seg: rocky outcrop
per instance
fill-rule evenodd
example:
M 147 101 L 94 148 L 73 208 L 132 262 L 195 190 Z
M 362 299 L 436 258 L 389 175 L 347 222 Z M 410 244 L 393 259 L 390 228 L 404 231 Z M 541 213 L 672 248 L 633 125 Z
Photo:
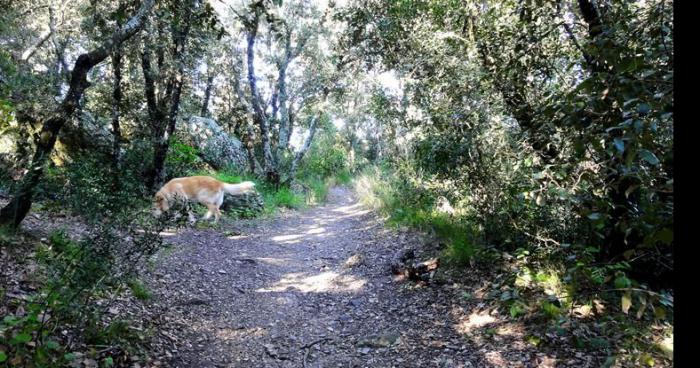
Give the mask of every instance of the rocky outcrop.
M 220 209 L 228 213 L 233 213 L 240 217 L 244 218 L 253 216 L 264 211 L 264 202 L 262 196 L 256 192 L 248 193 L 237 195 L 225 195 L 224 200 Z
M 223 131 L 217 122 L 212 119 L 194 116 L 190 118 L 179 122 L 176 128 L 176 135 L 181 142 L 196 148 L 198 150 L 200 158 L 214 169 L 219 170 L 229 168 L 240 170 L 247 170 L 247 153 L 244 146 L 240 141 Z

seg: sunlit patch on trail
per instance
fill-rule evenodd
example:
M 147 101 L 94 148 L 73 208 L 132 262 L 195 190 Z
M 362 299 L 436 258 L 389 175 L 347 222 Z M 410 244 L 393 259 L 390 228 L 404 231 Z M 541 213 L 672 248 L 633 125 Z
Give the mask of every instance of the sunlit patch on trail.
M 342 275 L 332 271 L 327 271 L 319 274 L 310 276 L 304 273 L 291 273 L 286 275 L 280 280 L 269 287 L 257 289 L 256 292 L 281 292 L 290 289 L 295 289 L 302 292 L 309 293 L 335 292 L 342 293 L 346 292 L 353 293 L 360 291 L 367 282 L 350 275 Z

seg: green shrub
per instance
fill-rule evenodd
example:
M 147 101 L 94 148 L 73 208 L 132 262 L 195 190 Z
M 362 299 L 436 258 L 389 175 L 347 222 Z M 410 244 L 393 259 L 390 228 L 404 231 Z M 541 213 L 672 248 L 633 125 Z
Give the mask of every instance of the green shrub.
M 298 209 L 303 207 L 305 200 L 302 196 L 298 194 L 293 192 L 289 187 L 283 187 L 276 191 L 265 192 L 264 196 L 266 205 L 275 208 L 280 207 L 284 207 L 292 209 Z
M 168 178 L 188 176 L 190 171 L 201 169 L 206 166 L 199 156 L 199 152 L 196 148 L 180 142 L 177 138 L 173 137 L 170 142 L 165 165 Z
M 151 295 L 145 285 L 138 279 L 134 278 L 127 283 L 129 287 L 135 297 L 140 300 L 146 300 L 150 299 Z
M 67 330 L 73 336 L 88 344 L 119 345 L 127 349 L 136 341 L 124 335 L 130 329 L 115 324 L 105 325 L 105 307 L 111 298 L 117 297 L 125 287 L 130 287 L 137 298 L 146 298 L 148 293 L 140 284 L 134 281 L 141 264 L 162 245 L 162 239 L 159 234 L 165 227 L 176 225 L 170 216 L 164 216 L 157 220 L 136 206 L 119 209 L 108 203 L 109 192 L 101 192 L 103 182 L 86 174 L 89 169 L 64 172 L 75 179 L 66 194 L 69 206 L 82 202 L 95 201 L 99 203 L 84 205 L 82 215 L 95 217 L 86 221 L 86 228 L 79 239 L 71 239 L 65 231 L 54 231 L 48 237 L 46 244 L 40 244 L 35 257 L 40 267 L 34 276 L 42 286 L 37 292 L 29 295 L 29 301 L 23 306 L 27 313 L 21 317 L 6 316 L 0 323 L 0 345 L 7 360 L 20 359 L 25 362 L 31 361 L 35 366 L 65 366 L 72 359 L 65 336 L 56 332 Z M 130 203 L 134 199 L 112 197 L 118 204 Z M 77 185 L 97 185 L 93 190 L 73 186 Z
M 362 203 L 371 207 L 388 217 L 388 224 L 404 225 L 428 231 L 433 231 L 448 244 L 446 256 L 456 264 L 466 264 L 477 253 L 473 239 L 474 231 L 458 218 L 452 218 L 435 210 L 435 195 L 418 185 L 426 179 L 421 173 L 415 170 L 408 164 L 395 171 L 390 169 L 375 167 L 369 167 L 363 170 L 353 181 L 353 186 Z

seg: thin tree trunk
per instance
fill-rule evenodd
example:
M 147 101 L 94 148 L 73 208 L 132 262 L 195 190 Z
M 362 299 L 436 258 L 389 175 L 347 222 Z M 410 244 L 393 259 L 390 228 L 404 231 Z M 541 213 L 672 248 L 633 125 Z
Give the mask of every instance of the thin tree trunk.
M 122 137 L 120 123 L 120 111 L 123 97 L 121 88 L 122 76 L 122 53 L 119 48 L 113 52 L 111 57 L 113 73 L 113 83 L 112 127 L 113 138 L 112 157 L 112 172 L 113 186 L 116 191 L 121 189 L 120 175 L 121 171 L 121 145 Z M 124 11 L 125 5 L 123 1 L 119 1 L 119 10 Z M 120 29 L 122 26 L 121 21 L 117 20 L 117 25 Z
M 156 94 L 155 80 L 157 76 L 152 64 L 150 46 L 144 41 L 141 64 L 144 78 L 144 92 L 149 119 L 151 135 L 151 140 L 154 152 L 154 159 L 159 154 L 156 150 L 163 144 L 159 141 L 163 138 L 165 131 L 165 117 L 164 106 L 160 103 Z M 146 187 L 153 188 L 156 183 L 156 174 L 152 166 L 146 177 Z
M 284 143 L 283 149 L 286 150 L 288 149 L 292 134 L 293 133 L 295 117 L 296 117 L 295 112 L 292 108 L 291 106 L 289 107 L 287 116 L 288 116 L 286 131 L 286 135 Z
M 165 96 L 162 101 L 161 114 L 167 116 L 167 122 L 163 134 L 154 137 L 154 146 L 153 167 L 147 182 L 152 191 L 164 183 L 166 175 L 165 168 L 165 163 L 169 146 L 169 140 L 175 130 L 178 112 L 179 111 L 185 62 L 184 63 L 186 41 L 191 27 L 193 9 L 199 0 L 193 0 L 185 9 L 183 14 L 184 26 L 174 29 L 173 39 L 174 45 L 172 56 L 174 62 L 176 66 L 176 70 L 170 78 L 166 86 Z M 161 133 L 161 127 L 154 132 Z M 160 119 L 155 123 L 161 125 Z M 167 109 L 167 114 L 162 113 Z
M 251 173 L 256 173 L 257 164 L 254 152 L 254 128 L 252 123 L 252 119 L 248 119 L 247 127 L 246 142 L 245 142 L 248 155 L 248 159 Z
M 30 209 L 35 189 L 43 173 L 44 167 L 53 149 L 60 130 L 76 109 L 85 90 L 89 85 L 87 78 L 88 72 L 96 65 L 105 59 L 126 40 L 140 30 L 146 15 L 154 5 L 154 0 L 144 0 L 136 14 L 121 28 L 116 31 L 113 35 L 97 48 L 78 57 L 71 73 L 71 80 L 67 94 L 51 118 L 45 121 L 40 131 L 36 149 L 28 172 L 19 184 L 10 202 L 0 210 L 0 225 L 14 227 L 18 227 Z
M 296 154 L 294 158 L 290 169 L 288 182 L 293 183 L 296 179 L 296 174 L 299 165 L 305 154 L 310 147 L 316 132 L 321 112 L 317 112 L 319 113 L 311 119 L 313 119 L 310 125 L 309 131 L 309 135 L 308 135 L 299 151 Z
M 275 160 L 279 163 L 283 152 L 288 146 L 289 117 L 288 98 L 286 87 L 286 72 L 289 61 L 286 57 L 285 60 L 279 67 L 278 84 L 279 96 L 280 114 L 280 118 L 278 134 L 279 138 L 275 155 Z
M 271 139 L 270 141 L 271 151 L 273 154 L 273 166 L 279 169 L 279 162 L 276 155 L 274 154 L 279 143 L 280 138 L 279 131 L 280 127 L 278 118 L 279 108 L 279 87 L 277 83 L 273 83 L 272 88 L 272 94 L 270 100 L 271 113 L 268 117 L 268 121 L 267 126 L 271 133 Z
M 209 115 L 208 111 L 208 107 L 210 100 L 212 90 L 213 86 L 213 81 L 215 76 L 216 75 L 212 74 L 208 76 L 207 81 L 204 98 L 200 114 L 200 116 L 204 117 L 208 117 Z
M 114 185 L 116 189 L 120 188 L 119 178 L 121 169 L 121 145 L 122 137 L 120 123 L 120 111 L 122 99 L 121 81 L 122 79 L 121 71 L 122 67 L 122 55 L 120 51 L 115 51 L 112 56 L 112 63 L 114 75 L 112 118 L 113 147 L 112 148 L 112 165 L 113 169 Z
M 247 41 L 247 54 L 248 80 L 251 91 L 251 101 L 253 112 L 253 116 L 255 123 L 259 126 L 261 134 L 261 140 L 263 151 L 263 162 L 266 180 L 272 184 L 279 185 L 279 174 L 277 168 L 275 167 L 270 145 L 270 138 L 267 119 L 261 105 L 261 99 L 257 88 L 254 64 L 254 46 L 257 33 L 259 18 L 259 14 L 256 12 L 252 23 L 248 30 Z
M 231 67 L 236 71 L 236 75 L 231 83 L 240 104 L 242 105 L 245 112 L 243 119 L 246 131 L 244 139 L 248 156 L 249 165 L 251 173 L 258 175 L 261 168 L 255 157 L 254 146 L 255 137 L 254 136 L 254 118 L 252 115 L 250 107 L 247 103 L 243 90 L 241 88 L 238 78 L 240 69 L 235 64 Z

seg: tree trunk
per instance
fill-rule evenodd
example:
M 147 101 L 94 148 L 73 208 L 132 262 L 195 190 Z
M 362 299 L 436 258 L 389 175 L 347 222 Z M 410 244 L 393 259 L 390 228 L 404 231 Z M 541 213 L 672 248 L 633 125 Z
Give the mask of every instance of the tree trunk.
M 302 146 L 295 156 L 293 160 L 289 174 L 288 182 L 293 183 L 296 179 L 296 174 L 299 165 L 305 154 L 309 149 L 317 129 L 318 123 L 320 117 L 321 111 L 315 116 L 314 116 L 309 128 L 309 136 L 305 140 Z
M 150 48 L 148 44 L 144 41 L 142 56 L 142 69 L 144 77 L 144 91 L 149 119 L 151 134 L 151 140 L 154 151 L 153 158 L 155 162 L 157 156 L 161 155 L 158 148 L 163 146 L 160 141 L 163 138 L 165 130 L 165 116 L 164 107 L 157 97 L 156 94 L 155 80 L 157 76 L 152 64 Z M 146 177 L 146 187 L 153 188 L 156 184 L 156 173 L 152 166 Z
M 267 181 L 274 185 L 279 185 L 279 175 L 277 167 L 274 166 L 274 162 L 270 144 L 270 138 L 268 126 L 268 120 L 261 106 L 261 99 L 257 88 L 254 64 L 254 47 L 257 31 L 259 19 L 259 15 L 256 11 L 253 21 L 248 29 L 247 42 L 247 54 L 248 80 L 251 91 L 251 101 L 253 112 L 253 118 L 255 123 L 259 126 L 261 135 L 261 140 L 263 151 L 263 161 L 264 169 Z
M 213 81 L 215 76 L 216 75 L 212 74 L 208 76 L 207 81 L 204 98 L 201 111 L 200 112 L 200 116 L 205 117 L 209 117 L 208 108 L 209 103 L 213 86 Z
M 29 170 L 17 187 L 12 200 L 0 210 L 0 226 L 18 227 L 31 207 L 34 191 L 43 173 L 44 167 L 52 151 L 61 128 L 77 108 L 80 100 L 85 90 L 89 85 L 87 74 L 93 67 L 105 59 L 126 40 L 140 30 L 146 15 L 154 5 L 154 0 L 144 0 L 138 11 L 124 26 L 113 33 L 111 37 L 95 49 L 78 57 L 71 73 L 71 79 L 68 92 L 52 117 L 45 121 L 40 132 L 36 150 L 34 154 Z
M 165 95 L 158 105 L 155 118 L 152 122 L 153 132 L 153 144 L 154 148 L 153 165 L 147 183 L 150 189 L 154 190 L 164 183 L 166 175 L 165 168 L 165 163 L 169 146 L 169 140 L 175 129 L 180 103 L 185 62 L 184 63 L 186 41 L 191 27 L 193 9 L 199 0 L 194 0 L 186 6 L 182 15 L 184 25 L 173 28 L 173 41 L 172 58 L 177 70 L 170 77 L 165 88 Z M 144 50 L 144 55 L 148 55 L 148 51 Z M 151 88 L 154 82 L 150 80 Z M 147 63 L 150 67 L 150 58 Z M 153 95 L 152 89 L 149 94 Z M 163 123 L 167 124 L 163 128 Z
M 114 77 L 113 93 L 112 120 L 113 143 L 112 152 L 112 162 L 114 186 L 116 190 L 120 188 L 119 178 L 119 174 L 121 170 L 121 143 L 122 137 L 120 125 L 120 110 L 122 99 L 121 81 L 122 57 L 121 51 L 116 50 L 112 56 L 112 62 Z
M 289 142 L 292 133 L 293 113 L 291 106 L 289 104 L 289 99 L 286 82 L 286 75 L 289 64 L 300 54 L 309 38 L 310 34 L 302 35 L 297 41 L 296 47 L 292 48 L 291 43 L 291 39 L 292 35 L 291 31 L 287 30 L 285 40 L 285 52 L 284 57 L 278 68 L 278 80 L 279 100 L 280 108 L 279 139 L 275 154 L 275 159 L 279 164 L 283 152 L 287 150 L 289 146 Z
M 112 66 L 114 77 L 113 83 L 112 127 L 113 138 L 112 155 L 112 166 L 113 184 L 114 190 L 120 190 L 121 186 L 120 180 L 121 166 L 121 145 L 122 137 L 120 123 L 120 112 L 123 96 L 121 87 L 122 77 L 122 53 L 120 49 L 116 49 L 111 55 Z M 125 11 L 125 2 L 119 1 L 119 11 Z M 117 19 L 117 27 L 122 28 L 122 22 Z
M 254 151 L 254 128 L 251 119 L 247 123 L 247 131 L 246 138 L 245 142 L 248 155 L 248 159 L 251 173 L 256 173 L 257 165 L 255 156 Z
M 291 33 L 288 31 L 285 38 L 285 53 L 284 58 L 278 67 L 278 85 L 280 110 L 279 139 L 275 155 L 275 160 L 279 163 L 283 152 L 288 146 L 288 129 L 289 120 L 288 97 L 286 86 L 286 75 L 288 66 L 293 58 L 291 47 Z
M 286 137 L 284 142 L 284 146 L 281 147 L 285 150 L 288 149 L 291 138 L 293 132 L 295 117 L 295 112 L 292 108 L 291 105 L 288 110 L 288 115 L 287 113 L 288 118 L 286 124 Z
M 279 93 L 280 114 L 279 131 L 278 136 L 279 138 L 275 154 L 275 160 L 279 163 L 283 152 L 288 146 L 289 115 L 288 98 L 286 87 L 286 71 L 289 61 L 285 60 L 279 67 L 278 85 Z

